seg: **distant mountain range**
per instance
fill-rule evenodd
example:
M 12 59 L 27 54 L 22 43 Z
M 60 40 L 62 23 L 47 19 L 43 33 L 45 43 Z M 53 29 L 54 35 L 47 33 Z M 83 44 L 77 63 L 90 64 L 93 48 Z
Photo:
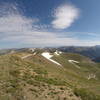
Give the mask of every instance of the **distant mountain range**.
M 78 47 L 72 46 L 66 47 L 68 46 L 63 47 L 59 47 L 58 50 L 65 52 L 77 53 L 88 57 L 95 61 L 99 60 L 97 59 L 100 58 L 100 45 L 96 45 L 98 46 L 86 47 Z
M 55 48 L 48 47 L 46 48 L 42 48 L 40 49 L 46 50 L 52 52 L 56 51 L 57 50 L 68 53 L 77 53 L 90 58 L 91 59 L 96 62 L 100 62 L 100 45 L 95 45 L 97 46 L 90 46 L 92 47 L 86 46 L 87 47 L 79 46 L 66 46 Z M 0 55 L 9 53 L 13 53 L 14 51 L 17 52 L 23 51 L 21 52 L 26 51 L 31 48 L 21 48 L 19 49 L 4 49 L 0 50 Z
M 100 57 L 98 57 L 92 60 L 96 61 L 94 62 L 100 62 Z

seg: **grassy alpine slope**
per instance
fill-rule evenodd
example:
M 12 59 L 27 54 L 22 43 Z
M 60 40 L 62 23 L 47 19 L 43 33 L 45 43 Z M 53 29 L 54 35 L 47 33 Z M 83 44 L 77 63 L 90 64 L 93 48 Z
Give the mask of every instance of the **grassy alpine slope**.
M 35 50 L 38 52 L 34 55 L 33 53 L 29 52 L 26 51 L 3 55 L 0 56 L 0 100 L 47 100 L 100 100 L 99 94 L 100 92 L 100 69 L 99 64 L 93 62 L 88 58 L 77 54 L 69 53 L 63 53 L 59 55 L 52 53 L 53 56 L 52 59 L 60 63 L 63 66 L 60 66 L 56 64 L 53 63 L 42 56 L 40 54 L 45 51 L 41 50 Z M 80 63 L 75 63 L 73 64 L 68 61 L 70 60 L 74 60 L 79 62 Z M 24 56 L 28 56 L 25 59 L 23 59 L 21 58 Z M 77 68 L 75 65 L 79 66 L 81 68 Z M 31 55 L 29 56 L 26 55 Z

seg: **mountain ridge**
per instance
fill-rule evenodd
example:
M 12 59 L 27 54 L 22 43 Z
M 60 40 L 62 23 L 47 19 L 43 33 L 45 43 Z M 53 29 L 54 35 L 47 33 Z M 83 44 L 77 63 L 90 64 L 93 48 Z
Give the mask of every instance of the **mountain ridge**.
M 100 66 L 98 63 L 94 62 L 89 58 L 85 56 L 76 53 L 67 53 L 59 51 L 54 51 L 54 49 L 51 50 L 47 49 L 36 49 L 36 47 L 33 51 L 33 49 L 27 49 L 18 50 L 17 52 L 9 53 L 0 56 L 0 80 L 3 80 L 1 81 L 0 82 L 1 86 L 0 87 L 2 92 L 0 95 L 0 99 L 5 100 L 8 98 L 11 100 L 11 99 L 16 100 L 25 100 L 27 97 L 27 100 L 31 100 L 31 98 L 33 98 L 39 100 L 49 100 L 99 100 L 100 80 Z M 53 56 L 49 59 L 51 59 L 61 64 L 62 65 L 61 67 L 54 63 L 49 60 L 40 54 L 47 52 Z M 69 62 L 69 60 L 73 61 L 75 62 Z M 75 67 L 79 65 L 79 68 Z M 88 99 L 83 99 L 85 98 L 90 98 Z M 57 54 L 60 53 L 59 55 Z M 4 88 L 1 87 L 3 86 Z

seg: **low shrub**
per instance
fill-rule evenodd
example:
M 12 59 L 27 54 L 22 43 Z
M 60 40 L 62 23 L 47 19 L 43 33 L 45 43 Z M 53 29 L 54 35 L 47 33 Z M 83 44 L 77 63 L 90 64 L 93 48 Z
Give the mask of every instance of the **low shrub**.
M 40 68 L 38 68 L 34 70 L 37 74 L 42 74 L 47 75 L 49 73 L 45 70 Z
M 75 88 L 74 90 L 74 94 L 79 97 L 81 97 L 82 100 L 100 100 L 100 96 L 96 95 L 93 93 L 83 88 L 79 89 Z
M 35 80 L 42 82 L 49 83 L 47 84 L 60 85 L 65 85 L 66 84 L 65 81 L 61 81 L 57 79 L 53 78 L 51 78 L 43 77 L 39 75 L 35 77 Z

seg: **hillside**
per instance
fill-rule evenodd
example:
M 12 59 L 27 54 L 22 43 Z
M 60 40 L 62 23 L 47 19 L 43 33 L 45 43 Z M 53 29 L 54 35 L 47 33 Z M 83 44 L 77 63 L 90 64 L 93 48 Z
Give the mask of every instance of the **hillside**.
M 77 53 L 88 57 L 92 59 L 94 59 L 98 57 L 100 57 L 100 46 L 99 45 L 97 46 L 92 46 L 90 47 L 86 46 L 88 47 L 75 46 L 68 46 L 56 48 L 59 50 L 64 52 Z
M 100 57 L 96 57 L 98 58 L 93 59 L 93 61 L 100 63 Z
M 49 52 L 49 51 L 42 49 L 38 49 L 32 50 L 25 49 L 17 51 L 3 55 L 0 56 L 0 100 L 49 100 L 100 100 L 100 95 L 99 97 L 100 89 L 100 65 L 92 61 L 88 58 L 84 56 L 78 54 L 72 53 L 66 53 L 58 51 Z M 47 55 L 43 56 L 43 53 Z M 49 59 L 48 57 L 49 54 Z

